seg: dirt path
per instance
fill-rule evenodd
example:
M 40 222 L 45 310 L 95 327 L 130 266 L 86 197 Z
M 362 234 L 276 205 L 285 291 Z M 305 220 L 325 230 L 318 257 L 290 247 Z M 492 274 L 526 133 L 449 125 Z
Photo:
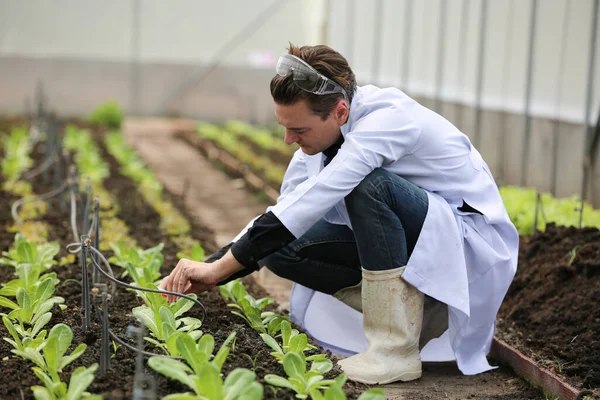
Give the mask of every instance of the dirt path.
M 181 120 L 171 121 L 156 119 L 126 120 L 123 131 L 127 140 L 154 170 L 159 178 L 171 192 L 180 194 L 185 190 L 185 203 L 190 214 L 215 231 L 217 244 L 226 245 L 253 218 L 263 212 L 267 204 L 261 202 L 248 193 L 243 187 L 243 183 L 232 179 L 214 167 L 197 152 L 182 142 L 172 138 L 170 134 L 181 129 L 193 129 L 196 124 L 192 121 Z M 543 395 L 530 389 L 526 383 L 504 368 L 474 376 L 463 376 L 453 363 L 445 364 L 425 364 L 423 377 L 415 382 L 387 385 L 388 399 L 425 400 L 441 399 L 460 400 L 468 399 L 489 400 L 529 400 L 546 399 Z M 288 303 L 290 282 L 275 277 L 267 271 L 261 271 L 256 278 L 284 308 Z

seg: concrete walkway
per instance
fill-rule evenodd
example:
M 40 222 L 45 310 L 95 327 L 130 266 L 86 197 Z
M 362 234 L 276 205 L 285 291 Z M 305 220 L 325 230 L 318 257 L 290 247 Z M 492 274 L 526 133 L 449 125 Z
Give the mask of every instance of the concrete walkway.
M 245 225 L 250 220 L 263 212 L 268 204 L 262 203 L 245 190 L 243 182 L 233 180 L 224 173 L 210 164 L 200 153 L 178 140 L 171 137 L 176 130 L 193 130 L 196 124 L 190 120 L 134 119 L 126 121 L 123 131 L 128 143 L 133 146 L 149 166 L 153 168 L 158 177 L 169 191 L 181 194 L 187 184 L 186 205 L 190 214 L 215 231 L 217 244 L 222 246 L 230 242 Z M 487 373 L 474 376 L 463 376 L 454 363 L 425 364 L 423 376 L 419 381 L 385 386 L 388 399 L 405 399 L 409 400 L 442 399 L 460 400 L 469 399 L 521 400 L 528 399 L 546 399 L 542 395 L 532 392 L 524 382 L 509 371 L 498 369 Z M 265 269 L 256 275 L 257 281 L 284 307 L 289 306 L 289 293 L 291 282 L 278 278 Z

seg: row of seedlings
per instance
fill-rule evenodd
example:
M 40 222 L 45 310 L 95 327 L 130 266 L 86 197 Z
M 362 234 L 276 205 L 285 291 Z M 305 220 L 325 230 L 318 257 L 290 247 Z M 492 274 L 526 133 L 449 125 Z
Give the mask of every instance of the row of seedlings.
M 243 164 L 247 166 L 256 174 L 262 177 L 269 186 L 276 188 L 280 186 L 284 176 L 286 168 L 282 165 L 273 161 L 269 157 L 257 155 L 254 149 L 235 135 L 225 129 L 214 124 L 206 123 L 202 123 L 197 128 L 197 134 L 201 139 L 210 141 Z
M 74 370 L 68 383 L 61 380 L 59 373 L 84 353 L 87 347 L 86 343 L 80 343 L 70 354 L 66 354 L 73 337 L 72 329 L 64 324 L 55 324 L 49 332 L 45 329 L 52 318 L 52 308 L 56 305 L 65 310 L 64 298 L 54 295 L 59 281 L 55 272 L 48 272 L 56 263 L 55 258 L 60 249 L 58 243 L 54 242 L 47 243 L 40 235 L 29 242 L 21 233 L 17 233 L 13 247 L 2 253 L 0 264 L 13 266 L 16 278 L 4 284 L 0 290 L 0 305 L 11 312 L 1 314 L 3 323 L 11 337 L 4 339 L 13 346 L 11 352 L 34 364 L 33 371 L 44 386 L 32 386 L 35 399 L 59 399 L 100 398 L 100 396 L 91 396 L 86 390 L 93 380 L 98 365 L 94 364 L 89 367 L 80 367 Z M 40 165 L 45 166 L 29 172 L 30 178 L 51 165 L 55 166 L 54 174 L 55 188 L 50 194 L 32 197 L 30 183 L 25 181 L 19 181 L 23 174 L 14 174 L 6 181 L 14 187 L 29 187 L 28 191 L 18 193 L 27 196 L 15 203 L 12 216 L 24 226 L 17 212 L 17 206 L 28 203 L 32 200 L 46 200 L 62 193 L 68 187 L 71 193 L 71 201 L 75 202 L 73 176 L 60 183 L 59 158 L 51 157 L 52 162 L 44 162 Z M 25 156 L 23 149 L 31 150 L 35 144 L 24 129 L 17 128 L 16 132 L 20 143 L 18 147 L 4 146 L 6 159 L 14 163 L 16 153 L 20 158 Z M 33 166 L 31 162 L 21 164 L 27 168 Z M 75 213 L 76 205 L 72 204 L 71 210 Z M 77 216 L 72 216 L 71 221 L 75 221 Z M 4 143 L 17 143 L 9 141 Z
M 270 354 L 282 364 L 287 377 L 269 374 L 263 379 L 271 385 L 288 389 L 295 393 L 296 398 L 302 399 L 311 398 L 315 400 L 345 400 L 346 396 L 343 390 L 347 377 L 344 373 L 333 379 L 325 379 L 324 375 L 333 369 L 333 364 L 326 354 L 320 354 L 306 355 L 307 352 L 311 352 L 317 348 L 309 343 L 306 334 L 292 328 L 289 318 L 270 311 L 265 311 L 265 307 L 273 303 L 273 299 L 267 298 L 256 299 L 249 294 L 240 280 L 234 280 L 219 287 L 220 293 L 232 309 L 232 313 L 240 317 L 247 322 L 249 326 L 258 331 L 265 344 L 272 350 Z M 385 392 L 380 388 L 368 390 L 359 396 L 359 400 L 378 400 L 385 399 Z
M 134 181 L 137 185 L 139 192 L 145 200 L 161 216 L 161 230 L 174 243 L 181 249 L 182 253 L 177 255 L 181 258 L 187 258 L 197 261 L 204 261 L 204 250 L 200 243 L 190 236 L 190 223 L 163 194 L 163 185 L 156 177 L 152 170 L 147 167 L 144 162 L 126 142 L 122 134 L 118 131 L 112 131 L 106 135 L 104 142 L 108 151 L 117 161 L 121 165 L 120 173 Z

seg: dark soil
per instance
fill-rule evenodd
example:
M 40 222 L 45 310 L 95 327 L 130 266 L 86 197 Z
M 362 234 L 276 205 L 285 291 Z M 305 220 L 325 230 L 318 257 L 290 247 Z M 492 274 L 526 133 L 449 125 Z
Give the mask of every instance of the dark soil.
M 263 380 L 264 375 L 271 373 L 284 375 L 283 369 L 269 353 L 258 333 L 247 326 L 242 320 L 231 313 L 216 289 L 202 295 L 198 298 L 206 308 L 207 312 L 203 327 L 203 332 L 213 334 L 217 348 L 233 330 L 238 331 L 235 346 L 223 368 L 225 374 L 238 367 L 254 369 L 265 388 L 265 398 L 293 398 L 293 393 L 283 390 L 273 391 Z M 117 165 L 112 158 L 104 154 L 111 165 L 111 175 L 105 183 L 105 187 L 114 194 L 120 209 L 118 216 L 128 224 L 131 235 L 141 247 L 149 247 L 161 242 L 165 244 L 164 254 L 165 262 L 160 272 L 167 275 L 177 262 L 176 249 L 160 231 L 158 214 L 139 197 L 132 182 L 118 173 Z M 100 325 L 95 321 L 93 328 L 86 332 L 81 331 L 81 287 L 77 281 L 81 281 L 81 270 L 77 264 L 61 267 L 54 267 L 61 281 L 56 289 L 56 295 L 64 297 L 68 308 L 63 312 L 56 306 L 53 311 L 53 318 L 46 328 L 50 329 L 54 324 L 65 323 L 72 327 L 74 334 L 71 350 L 80 343 L 86 343 L 88 347 L 84 355 L 67 367 L 61 376 L 67 382 L 72 371 L 80 365 L 89 365 L 99 362 L 100 350 Z M 88 389 L 91 393 L 102 394 L 105 399 L 132 399 L 136 354 L 121 346 L 112 354 L 111 367 L 105 376 L 96 371 L 96 378 Z M 42 384 L 31 370 L 32 364 L 15 356 L 10 352 L 11 346 L 2 340 L 0 346 L 0 399 L 33 399 L 30 386 Z M 130 311 L 140 303 L 133 292 L 119 288 L 116 298 L 110 300 L 110 329 L 126 341 L 126 330 L 131 322 Z M 61 212 L 59 207 L 49 207 L 47 215 L 42 219 L 50 225 L 50 240 L 57 240 L 62 247 L 61 254 L 65 255 L 64 246 L 72 241 L 66 215 Z M 15 235 L 6 231 L 6 227 L 11 223 L 10 206 L 15 199 L 3 192 L 0 198 L 0 246 L 3 251 L 9 248 Z M 155 383 L 157 394 L 161 397 L 171 393 L 190 391 L 186 387 L 147 368 L 147 372 Z M 216 248 L 208 230 L 191 220 L 193 237 L 202 241 L 209 251 Z M 256 297 L 264 297 L 267 293 L 250 278 L 246 278 L 245 283 L 250 293 Z M 368 387 L 350 382 L 344 387 L 349 398 L 355 398 Z M 36 193 L 46 193 L 51 186 L 40 177 L 33 180 Z M 11 267 L 0 267 L 0 283 L 13 279 Z M 191 309 L 188 316 L 202 317 L 201 310 Z M 0 337 L 7 337 L 8 333 L 4 325 L 0 323 Z M 33 157 L 39 162 L 41 158 L 38 147 Z M 333 376 L 341 372 L 337 368 L 328 374 Z M 152 345 L 148 345 L 145 350 L 153 351 Z M 11 126 L 7 123 L 1 126 Z
M 498 321 L 498 336 L 546 368 L 557 374 L 577 388 L 594 390 L 596 395 L 600 396 L 600 231 L 595 228 L 568 228 L 550 224 L 545 231 L 521 240 L 519 266 L 515 279 L 500 310 Z

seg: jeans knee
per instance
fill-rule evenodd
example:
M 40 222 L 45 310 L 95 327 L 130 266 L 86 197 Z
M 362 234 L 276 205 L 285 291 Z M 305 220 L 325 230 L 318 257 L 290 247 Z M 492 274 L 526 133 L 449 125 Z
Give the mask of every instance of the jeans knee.
M 270 255 L 259 261 L 259 265 L 262 267 L 265 267 L 278 276 L 282 278 L 289 279 L 289 275 L 291 268 L 288 267 L 290 256 L 285 252 L 289 251 L 284 247 L 284 248 Z
M 361 210 L 363 207 L 363 202 L 368 199 L 376 198 L 379 194 L 379 188 L 387 183 L 391 184 L 390 172 L 378 167 L 369 174 L 354 188 L 350 194 L 345 197 L 345 202 L 349 212 L 356 209 Z

